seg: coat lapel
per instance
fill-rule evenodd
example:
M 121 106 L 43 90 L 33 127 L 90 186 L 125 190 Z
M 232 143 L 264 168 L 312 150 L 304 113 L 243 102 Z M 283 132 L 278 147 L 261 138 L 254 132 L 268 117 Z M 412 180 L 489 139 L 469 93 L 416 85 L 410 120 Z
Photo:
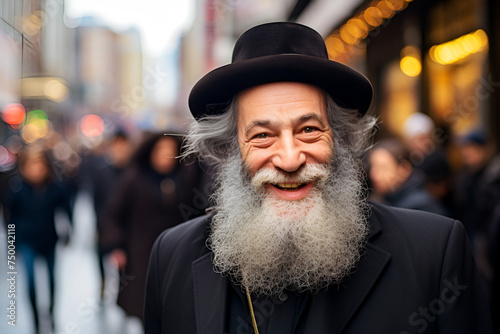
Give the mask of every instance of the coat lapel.
M 391 255 L 373 244 L 372 241 L 377 238 L 381 231 L 380 225 L 373 215 L 370 219 L 370 232 L 368 238 L 368 242 L 365 248 L 365 252 L 354 272 L 337 287 L 332 287 L 327 291 L 314 296 L 312 300 L 311 309 L 309 313 L 313 322 L 324 323 L 324 319 L 328 319 L 328 327 L 332 333 L 341 333 L 346 327 L 374 286 L 390 259 Z
M 197 333 L 202 334 L 212 333 L 214 334 L 223 333 L 225 325 L 225 315 L 227 299 L 227 280 L 220 275 L 214 272 L 211 257 L 211 253 L 207 253 L 192 263 L 193 281 L 193 287 L 195 314 Z
M 370 292 L 392 256 L 384 251 L 369 243 L 366 245 L 366 253 L 362 258 L 356 272 L 344 282 L 338 291 L 338 295 L 335 302 L 338 306 L 338 313 L 336 315 L 338 322 L 338 329 L 333 331 L 335 333 L 341 333 L 347 325 L 362 303 Z

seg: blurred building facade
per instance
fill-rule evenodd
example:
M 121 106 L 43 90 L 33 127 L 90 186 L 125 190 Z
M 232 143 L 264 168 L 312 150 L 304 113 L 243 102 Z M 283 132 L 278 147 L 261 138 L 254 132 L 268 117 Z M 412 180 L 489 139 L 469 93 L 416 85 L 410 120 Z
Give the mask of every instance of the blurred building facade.
M 29 0 L 25 1 L 3 0 L 0 7 L 0 42 L 1 46 L 0 93 L 0 108 L 4 122 L 0 125 L 2 136 L 0 145 L 12 137 L 19 138 L 29 143 L 46 136 L 55 128 L 63 127 L 65 122 L 65 116 L 71 112 L 74 100 L 70 90 L 75 78 L 74 65 L 75 53 L 72 42 L 74 38 L 72 30 L 66 27 L 63 21 L 63 0 Z M 11 112 L 17 112 L 18 116 L 13 119 L 8 118 Z
M 374 85 L 375 97 L 371 112 L 380 116 L 383 126 L 382 135 L 400 135 L 403 130 L 403 124 L 407 117 L 416 112 L 423 112 L 430 115 L 437 124 L 436 143 L 461 136 L 473 130 L 481 130 L 488 134 L 493 143 L 500 147 L 499 129 L 500 125 L 500 75 L 498 59 L 500 41 L 498 17 L 500 5 L 496 0 L 420 0 L 326 1 L 318 0 L 314 1 L 298 0 L 295 7 L 302 9 L 289 19 L 312 26 L 322 33 L 326 41 L 330 58 L 353 66 L 368 76 Z
M 21 93 L 22 89 L 20 78 L 39 73 L 41 70 L 40 25 L 41 0 L 23 1 L 19 1 L 9 0 L 0 2 L 0 48 L 3 52 L 0 52 L 0 109 L 4 118 L 3 110 L 8 106 L 15 103 L 20 103 L 22 99 Z M 9 126 L 5 123 L 1 121 L 0 128 L 0 133 L 1 145 L 8 138 L 11 132 Z M 22 116 L 24 120 L 24 113 L 16 118 L 18 118 Z
M 122 119 L 132 115 L 140 109 L 146 97 L 142 82 L 142 60 L 141 41 L 138 31 L 133 29 L 117 33 L 105 27 L 93 23 L 91 19 L 82 20 L 80 27 L 68 27 L 68 19 L 65 15 L 64 0 L 0 0 L 0 87 L 0 110 L 3 120 L 0 124 L 0 146 L 13 140 L 19 140 L 29 144 L 41 138 L 49 137 L 54 130 L 66 137 L 80 136 L 79 122 L 86 114 L 98 114 L 114 119 Z
M 114 115 L 130 116 L 142 107 L 144 100 L 142 88 L 142 57 L 140 37 L 138 32 L 133 29 L 118 33 L 105 26 L 101 25 L 90 18 L 86 18 L 82 24 L 76 28 L 76 48 L 78 56 L 77 66 L 79 102 L 79 113 L 83 115 L 92 113 L 110 116 Z

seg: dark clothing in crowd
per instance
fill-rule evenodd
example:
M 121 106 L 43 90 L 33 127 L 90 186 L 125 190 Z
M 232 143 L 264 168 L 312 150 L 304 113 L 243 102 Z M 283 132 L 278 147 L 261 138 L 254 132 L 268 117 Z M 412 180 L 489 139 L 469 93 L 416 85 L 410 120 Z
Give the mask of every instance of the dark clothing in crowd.
M 421 210 L 443 215 L 447 214 L 446 209 L 434 198 L 425 190 L 425 178 L 424 174 L 417 170 L 414 170 L 408 179 L 394 191 L 383 196 L 384 203 L 393 206 L 403 208 Z
M 371 203 L 370 231 L 364 253 L 355 271 L 341 283 L 317 294 L 288 292 L 277 298 L 251 297 L 260 333 L 368 333 L 372 334 L 403 333 L 452 333 L 457 334 L 492 333 L 483 282 L 477 272 L 465 231 L 461 223 L 445 217 L 421 211 L 412 211 Z M 252 333 L 248 305 L 243 293 L 226 278 L 213 270 L 212 253 L 206 246 L 211 216 L 207 215 L 180 225 L 165 232 L 158 239 L 151 254 L 145 309 L 146 334 L 198 333 Z
M 96 217 L 96 231 L 98 243 L 96 243 L 99 267 L 101 283 L 101 298 L 104 298 L 105 281 L 104 258 L 106 254 L 101 247 L 102 243 L 101 239 L 103 234 L 105 218 L 110 199 L 113 193 L 119 178 L 124 169 L 115 166 L 108 161 L 105 156 L 97 156 L 92 158 L 93 164 L 89 171 L 89 177 L 91 181 L 91 187 L 94 209 Z
M 174 172 L 163 175 L 156 173 L 150 168 L 140 168 L 134 165 L 125 171 L 118 182 L 115 190 L 109 200 L 109 210 L 102 232 L 102 242 L 103 250 L 122 249 L 127 255 L 127 262 L 122 274 L 118 303 L 128 314 L 143 318 L 143 304 L 146 275 L 150 252 L 156 238 L 166 229 L 187 220 L 190 216 L 183 215 L 182 207 L 197 208 L 200 213 L 204 212 L 204 205 L 198 206 L 194 200 L 195 195 L 203 193 L 204 189 L 200 182 L 203 175 L 195 162 L 191 164 L 178 166 Z M 210 194 L 206 193 L 207 199 Z
M 483 273 L 487 277 L 491 284 L 490 288 L 491 304 L 494 317 L 493 317 L 496 333 L 500 333 L 500 318 L 496 315 L 500 314 L 500 155 L 493 158 L 485 168 L 481 170 L 476 186 L 470 188 L 475 190 L 476 197 L 474 203 L 475 205 L 470 207 L 479 218 L 475 226 L 475 240 L 477 251 L 478 260 L 483 266 Z
M 25 182 L 19 177 L 10 178 L 10 185 L 5 195 L 4 204 L 7 224 L 16 224 L 16 241 L 18 245 L 28 245 L 38 252 L 43 253 L 54 249 L 59 237 L 56 230 L 55 219 L 55 214 L 58 209 L 65 213 L 70 217 L 72 216 L 71 207 L 68 198 L 68 191 L 66 187 L 63 183 L 53 182 L 40 187 L 35 187 Z
M 68 215 L 69 220 L 71 224 L 72 214 L 69 192 L 65 184 L 57 182 L 49 182 L 43 185 L 35 187 L 27 183 L 18 176 L 9 179 L 9 185 L 4 198 L 4 207 L 6 218 L 6 224 L 15 224 L 16 248 L 25 267 L 28 281 L 29 295 L 34 316 L 35 326 L 38 330 L 39 322 L 39 317 L 36 298 L 36 290 L 34 266 L 36 258 L 43 258 L 47 265 L 49 280 L 49 289 L 50 300 L 49 311 L 53 318 L 54 298 L 54 290 L 55 286 L 54 277 L 55 251 L 56 245 L 60 237 L 56 231 L 55 218 L 56 211 L 60 210 Z M 64 236 L 67 242 L 68 236 Z
M 482 211 L 481 206 L 485 205 L 490 199 L 486 198 L 483 189 L 484 185 L 482 180 L 484 169 L 472 173 L 462 172 L 458 177 L 456 197 L 458 212 L 458 217 L 464 225 L 472 241 L 480 229 L 481 230 L 485 227 L 480 225 L 486 223 L 482 217 Z
M 420 163 L 414 164 L 414 168 L 422 172 L 425 177 L 424 187 L 431 195 L 443 208 L 448 216 L 453 218 L 457 218 L 457 210 L 454 195 L 454 186 L 455 181 L 453 172 L 447 158 L 446 153 L 443 148 L 437 146 L 437 148 L 424 157 Z

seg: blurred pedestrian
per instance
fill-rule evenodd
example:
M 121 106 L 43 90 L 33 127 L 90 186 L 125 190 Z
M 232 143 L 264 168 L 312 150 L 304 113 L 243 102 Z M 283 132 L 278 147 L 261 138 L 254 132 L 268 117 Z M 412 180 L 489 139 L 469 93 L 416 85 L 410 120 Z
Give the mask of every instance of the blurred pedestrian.
M 128 164 L 133 150 L 133 144 L 128 134 L 123 131 L 117 131 L 104 144 L 104 154 L 93 157 L 91 166 L 89 166 L 89 176 L 96 220 L 96 244 L 100 276 L 100 294 L 101 302 L 104 302 L 105 282 L 104 258 L 106 254 L 103 251 L 101 245 L 102 244 L 101 237 L 103 233 L 104 222 L 110 198 L 117 184 L 118 179 Z
M 498 273 L 500 266 L 499 262 L 500 236 L 500 156 L 494 156 L 494 150 L 485 133 L 474 129 L 459 139 L 458 147 L 462 158 L 463 167 L 458 176 L 456 191 L 456 198 L 459 217 L 463 222 L 466 228 L 473 246 L 480 271 L 486 279 L 492 286 L 493 291 L 489 295 L 492 299 L 494 311 L 500 310 L 500 293 Z
M 111 254 L 121 270 L 121 284 L 117 303 L 131 316 L 143 317 L 143 303 L 146 274 L 150 252 L 155 240 L 162 231 L 184 221 L 181 204 L 192 208 L 195 204 L 195 196 L 200 197 L 205 191 L 206 198 L 210 195 L 200 183 L 204 175 L 196 163 L 188 164 L 180 164 L 178 158 L 180 152 L 181 138 L 177 136 L 160 134 L 155 134 L 147 138 L 138 149 L 131 162 L 130 166 L 125 170 L 109 200 L 109 210 L 103 228 L 102 242 L 104 251 L 113 250 Z
M 52 329 L 54 329 L 54 304 L 55 282 L 54 274 L 56 245 L 59 238 L 55 223 L 55 214 L 57 210 L 61 210 L 67 214 L 69 223 L 72 223 L 72 214 L 67 187 L 55 178 L 46 152 L 43 147 L 35 144 L 26 147 L 19 153 L 17 167 L 19 175 L 15 178 L 11 179 L 4 200 L 5 217 L 7 224 L 14 224 L 16 233 L 16 247 L 26 271 L 28 281 L 30 302 L 33 313 L 35 332 L 39 333 L 41 327 L 41 320 L 44 314 L 38 310 L 37 305 L 35 274 L 35 260 L 43 257 L 47 266 L 49 278 L 49 294 L 50 298 L 49 313 Z M 67 243 L 69 235 L 62 236 Z
M 487 217 L 499 203 L 495 201 L 495 196 L 491 196 L 490 192 L 495 188 L 489 187 L 491 174 L 486 172 L 488 170 L 493 156 L 493 148 L 489 145 L 485 134 L 481 131 L 473 130 L 460 139 L 458 144 L 460 155 L 462 159 L 463 166 L 457 178 L 456 195 L 457 207 L 459 208 L 458 217 L 463 223 L 466 228 L 471 240 L 474 240 L 476 235 L 487 229 L 485 224 L 488 220 Z
M 456 216 L 454 204 L 453 192 L 455 180 L 454 179 L 454 174 L 450 165 L 445 148 L 449 138 L 446 128 L 443 125 L 437 128 L 434 121 L 427 115 L 418 111 L 409 116 L 405 121 L 403 125 L 403 141 L 409 152 L 409 160 L 413 168 L 419 170 L 424 177 L 424 185 L 427 191 L 443 206 L 450 217 Z
M 414 168 L 410 162 L 410 154 L 408 150 L 405 146 L 399 139 L 394 138 L 380 141 L 373 147 L 368 156 L 369 170 L 369 179 L 374 192 L 373 199 L 377 200 L 386 204 L 397 207 L 427 211 L 443 215 L 446 215 L 446 209 L 435 199 L 431 196 L 425 188 L 425 175 L 419 170 Z

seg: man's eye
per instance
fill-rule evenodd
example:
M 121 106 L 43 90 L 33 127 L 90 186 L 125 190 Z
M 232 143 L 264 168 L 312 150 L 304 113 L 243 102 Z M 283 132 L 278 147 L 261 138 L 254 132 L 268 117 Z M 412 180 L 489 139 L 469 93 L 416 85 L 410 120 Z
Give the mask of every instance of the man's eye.
M 306 133 L 311 133 L 315 131 L 317 129 L 313 127 L 306 127 L 302 130 Z
M 259 139 L 264 139 L 268 137 L 269 136 L 265 133 L 260 133 L 256 135 L 252 138 Z

